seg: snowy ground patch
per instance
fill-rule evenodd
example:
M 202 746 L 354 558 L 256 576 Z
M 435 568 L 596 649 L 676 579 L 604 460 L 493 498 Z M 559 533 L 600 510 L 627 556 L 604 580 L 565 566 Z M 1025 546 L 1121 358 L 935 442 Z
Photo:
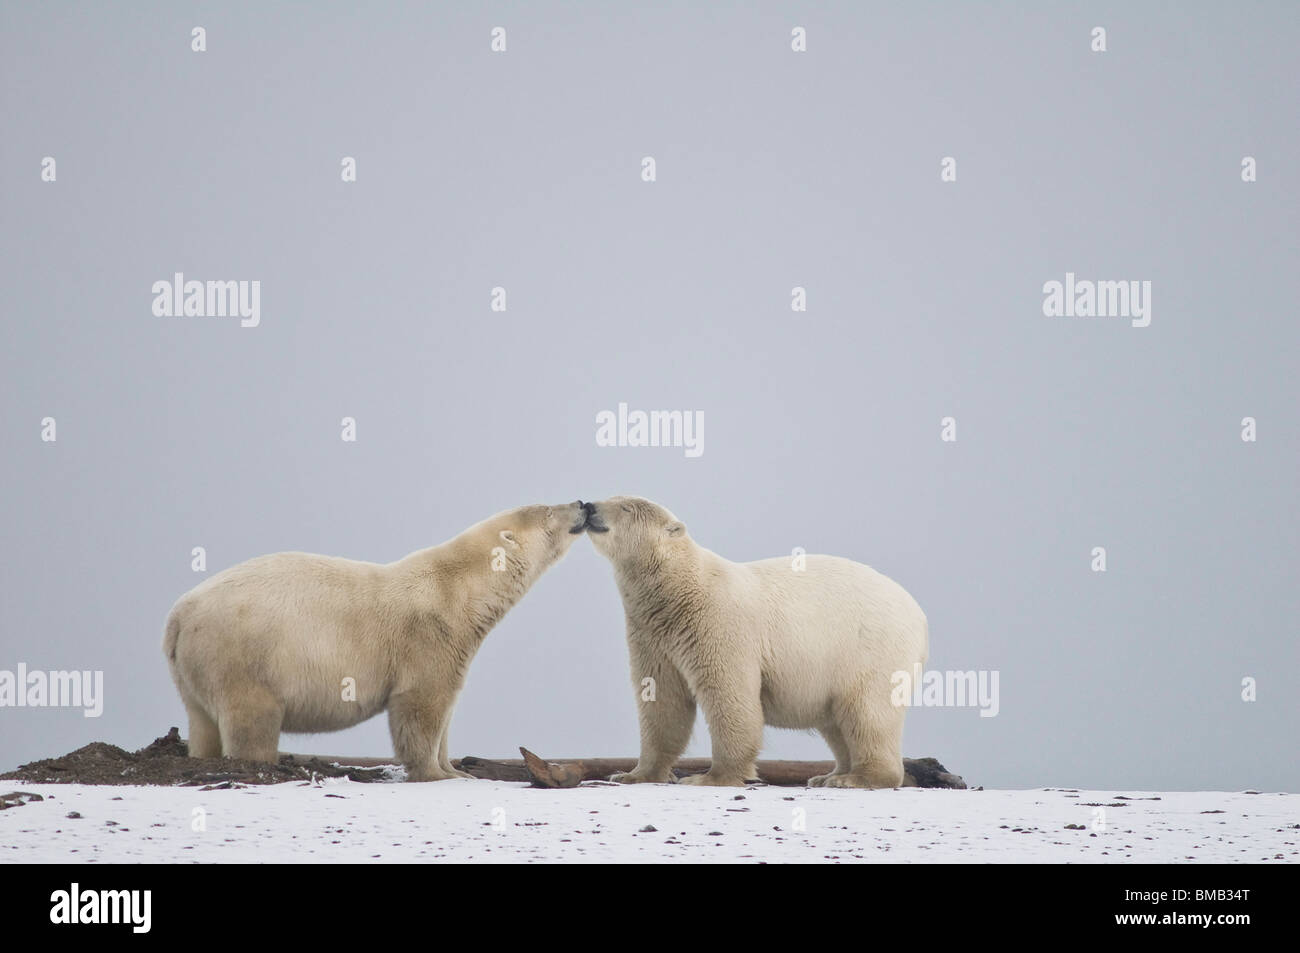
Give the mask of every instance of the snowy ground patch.
M 570 790 L 541 790 L 506 782 L 457 780 L 425 784 L 361 783 L 335 778 L 315 784 L 286 784 L 206 791 L 191 787 L 121 787 L 43 784 L 22 786 L 45 799 L 0 811 L 0 862 L 555 862 L 944 862 L 1093 863 L 1300 862 L 1300 796 L 1287 794 L 1036 790 L 1021 791 L 913 789 L 866 791 L 757 786 L 745 790 L 664 785 L 617 786 L 591 782 Z

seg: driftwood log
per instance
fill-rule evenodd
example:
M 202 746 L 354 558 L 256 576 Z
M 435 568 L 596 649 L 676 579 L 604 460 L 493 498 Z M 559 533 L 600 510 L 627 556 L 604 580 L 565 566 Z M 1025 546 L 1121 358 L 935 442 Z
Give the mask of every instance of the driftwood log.
M 637 758 L 592 758 L 542 759 L 522 748 L 525 758 L 498 760 L 469 756 L 452 762 L 455 767 L 481 779 L 532 783 L 540 787 L 571 787 L 583 781 L 605 780 L 612 774 L 633 770 Z M 758 761 L 759 780 L 775 786 L 804 786 L 810 777 L 829 773 L 835 768 L 832 761 Z M 905 777 L 903 787 L 966 789 L 967 785 L 961 777 L 951 773 L 935 758 L 904 759 Z M 391 758 L 292 755 L 295 761 L 305 763 L 313 758 L 348 766 L 374 767 L 394 764 Z M 709 758 L 680 759 L 674 767 L 677 777 L 702 773 L 709 768 Z

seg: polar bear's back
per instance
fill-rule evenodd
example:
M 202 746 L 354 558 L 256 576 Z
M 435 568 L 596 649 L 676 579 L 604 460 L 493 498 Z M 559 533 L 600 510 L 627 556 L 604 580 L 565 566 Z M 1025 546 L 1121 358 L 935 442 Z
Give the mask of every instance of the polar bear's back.
M 227 649 L 258 651 L 271 639 L 320 638 L 366 629 L 364 618 L 373 617 L 382 586 L 382 565 L 298 552 L 286 552 L 257 557 L 217 573 L 181 597 L 172 611 L 183 627 L 205 626 L 208 639 L 225 641 Z
M 217 573 L 178 599 L 167 621 L 164 649 L 182 694 L 209 708 L 230 683 L 260 684 L 286 702 L 286 728 L 298 719 L 323 721 L 313 711 L 333 708 L 341 676 L 353 677 L 359 687 L 358 710 L 368 713 L 385 698 L 392 674 L 388 653 L 375 651 L 374 641 L 380 638 L 384 566 L 294 551 L 257 557 Z

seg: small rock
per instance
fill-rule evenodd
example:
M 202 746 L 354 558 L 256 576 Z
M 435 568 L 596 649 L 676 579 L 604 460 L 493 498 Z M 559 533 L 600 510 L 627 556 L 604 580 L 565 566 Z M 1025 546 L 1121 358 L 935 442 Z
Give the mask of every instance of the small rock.
M 39 802 L 44 800 L 44 797 L 38 794 L 22 791 L 14 791 L 0 796 L 0 810 L 15 807 L 19 807 L 31 802 Z

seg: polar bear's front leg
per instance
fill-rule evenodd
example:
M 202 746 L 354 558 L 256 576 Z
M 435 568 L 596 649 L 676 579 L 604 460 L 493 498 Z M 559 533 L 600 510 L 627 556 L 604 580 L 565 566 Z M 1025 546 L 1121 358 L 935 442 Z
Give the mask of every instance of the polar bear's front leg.
M 443 769 L 439 764 L 440 744 L 455 698 L 454 694 L 427 694 L 417 691 L 408 691 L 390 698 L 388 707 L 389 723 L 395 754 L 407 770 L 408 781 L 435 781 L 458 777 L 455 773 Z
M 760 696 L 761 678 L 757 670 L 749 671 L 731 669 L 700 680 L 698 696 L 709 726 L 712 742 L 712 764 L 706 773 L 683 778 L 680 783 L 713 786 L 743 786 L 746 781 L 756 777 L 756 759 L 762 744 L 764 720 Z
M 671 662 L 637 640 L 630 640 L 633 682 L 637 697 L 641 742 L 638 764 L 631 772 L 613 774 L 609 780 L 622 783 L 673 783 L 676 779 L 671 769 L 688 744 L 696 713 L 695 701 L 684 678 Z

